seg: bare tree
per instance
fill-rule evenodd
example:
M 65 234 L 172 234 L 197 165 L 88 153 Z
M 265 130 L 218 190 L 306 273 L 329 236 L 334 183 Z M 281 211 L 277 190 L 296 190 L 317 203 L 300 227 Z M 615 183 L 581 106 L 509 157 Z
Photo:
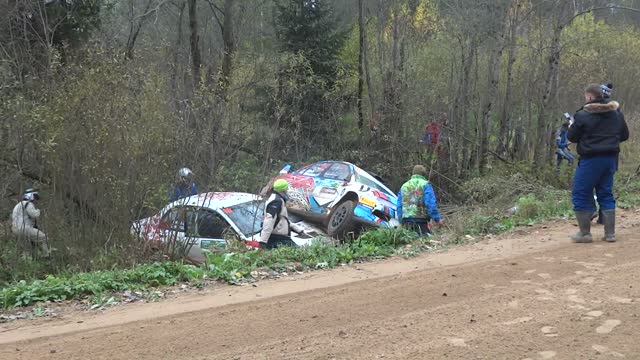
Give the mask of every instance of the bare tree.
M 489 148 L 489 139 L 491 128 L 491 121 L 492 111 L 499 92 L 500 66 L 504 44 L 506 24 L 507 12 L 508 7 L 504 1 L 495 1 L 492 5 L 488 7 L 494 15 L 494 22 L 488 21 L 489 25 L 489 33 L 491 37 L 490 54 L 487 71 L 488 79 L 487 78 L 488 87 L 482 105 L 480 124 L 480 139 L 478 153 L 478 170 L 483 174 L 487 163 L 487 155 Z
M 224 48 L 222 70 L 220 82 L 220 94 L 223 99 L 226 99 L 226 96 L 232 74 L 232 61 L 235 51 L 234 32 L 233 28 L 234 22 L 233 10 L 234 4 L 234 0 L 225 0 L 224 7 L 224 22 L 221 29 L 224 43 Z
M 365 36 L 366 30 L 364 17 L 363 4 L 363 0 L 358 0 L 358 18 L 359 40 L 358 70 L 358 84 L 357 97 L 358 119 L 358 126 L 361 131 L 364 125 L 364 115 L 362 103 L 363 99 L 364 83 L 364 54 L 366 46 L 365 40 Z
M 189 25 L 190 33 L 190 39 L 191 59 L 193 82 L 193 88 L 197 87 L 200 81 L 201 62 L 200 39 L 198 26 L 197 11 L 197 0 L 188 0 Z

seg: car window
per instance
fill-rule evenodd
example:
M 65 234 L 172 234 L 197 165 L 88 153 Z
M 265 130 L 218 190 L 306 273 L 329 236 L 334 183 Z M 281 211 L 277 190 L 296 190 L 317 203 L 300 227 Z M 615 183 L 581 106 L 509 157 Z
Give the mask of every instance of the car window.
M 182 232 L 186 232 L 186 207 L 176 206 L 167 211 L 163 216 L 160 222 L 161 229 L 166 230 Z
M 357 172 L 357 181 L 371 188 L 382 192 L 390 196 L 395 196 L 392 191 L 382 184 L 380 183 L 367 173 L 363 172 Z
M 222 239 L 224 231 L 229 227 L 229 224 L 215 212 L 209 209 L 202 208 L 198 211 L 198 215 L 196 221 L 196 228 L 195 232 L 199 238 L 203 238 Z
M 301 170 L 300 174 L 312 177 L 316 177 L 321 175 L 323 171 L 324 171 L 332 164 L 330 163 L 322 162 L 320 163 L 316 163 L 311 165 L 306 168 Z
M 163 217 L 161 221 L 164 230 L 184 233 L 188 237 L 221 238 L 224 231 L 229 224 L 216 213 L 210 209 L 187 206 L 176 206 L 168 211 Z
M 347 164 L 339 163 L 333 163 L 330 168 L 326 170 L 322 176 L 323 178 L 335 180 L 348 180 L 351 173 L 349 166 Z
M 264 202 L 257 200 L 244 203 L 222 209 L 222 210 L 238 228 L 247 239 L 260 231 L 262 227 L 262 221 L 264 209 Z

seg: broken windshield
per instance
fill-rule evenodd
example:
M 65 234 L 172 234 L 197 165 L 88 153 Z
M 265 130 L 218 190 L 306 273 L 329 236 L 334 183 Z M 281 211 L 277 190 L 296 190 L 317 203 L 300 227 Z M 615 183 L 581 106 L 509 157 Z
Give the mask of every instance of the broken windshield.
M 238 228 L 247 239 L 261 230 L 264 205 L 265 204 L 261 201 L 256 200 L 221 209 Z

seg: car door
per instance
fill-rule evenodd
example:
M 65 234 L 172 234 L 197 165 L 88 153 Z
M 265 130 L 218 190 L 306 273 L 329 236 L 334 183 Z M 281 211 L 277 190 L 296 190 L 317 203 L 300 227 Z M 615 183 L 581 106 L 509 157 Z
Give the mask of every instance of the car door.
M 189 256 L 195 244 L 197 246 L 198 240 L 194 233 L 195 226 L 195 220 L 197 213 L 197 208 L 190 206 L 175 206 L 164 213 L 159 223 L 158 227 L 166 253 L 173 257 Z
M 202 250 L 225 246 L 224 233 L 230 227 L 226 220 L 214 211 L 207 208 L 191 206 L 176 206 L 165 213 L 162 218 L 160 227 L 162 231 L 163 240 L 169 253 L 178 256 L 185 256 L 196 262 L 202 262 L 205 258 L 204 254 Z
M 198 211 L 198 215 L 195 221 L 195 230 L 199 243 L 199 248 L 204 250 L 205 249 L 210 250 L 216 248 L 220 248 L 226 246 L 225 233 L 229 230 L 233 230 L 227 221 L 220 216 L 217 212 L 207 208 L 200 208 Z

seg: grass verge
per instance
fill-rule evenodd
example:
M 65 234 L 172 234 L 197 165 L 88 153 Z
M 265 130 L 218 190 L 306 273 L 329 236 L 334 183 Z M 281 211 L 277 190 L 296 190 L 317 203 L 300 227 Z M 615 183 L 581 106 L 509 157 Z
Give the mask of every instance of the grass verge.
M 245 251 L 214 253 L 208 253 L 206 262 L 200 266 L 189 265 L 178 262 L 161 262 L 136 266 L 131 269 L 89 272 L 55 276 L 51 275 L 42 280 L 22 281 L 12 283 L 0 290 L 0 305 L 5 309 L 30 305 L 41 302 L 58 301 L 88 297 L 109 298 L 107 294 L 129 290 L 135 291 L 187 282 L 197 285 L 208 279 L 219 280 L 234 284 L 251 280 L 257 270 L 264 269 L 280 271 L 290 268 L 301 270 L 330 268 L 343 264 L 377 258 L 383 258 L 398 254 L 413 255 L 430 247 L 430 239 L 420 238 L 413 232 L 403 229 L 377 229 L 365 233 L 357 240 L 351 243 L 335 246 L 329 243 L 318 241 L 308 247 L 300 248 L 284 247 L 269 251 Z

